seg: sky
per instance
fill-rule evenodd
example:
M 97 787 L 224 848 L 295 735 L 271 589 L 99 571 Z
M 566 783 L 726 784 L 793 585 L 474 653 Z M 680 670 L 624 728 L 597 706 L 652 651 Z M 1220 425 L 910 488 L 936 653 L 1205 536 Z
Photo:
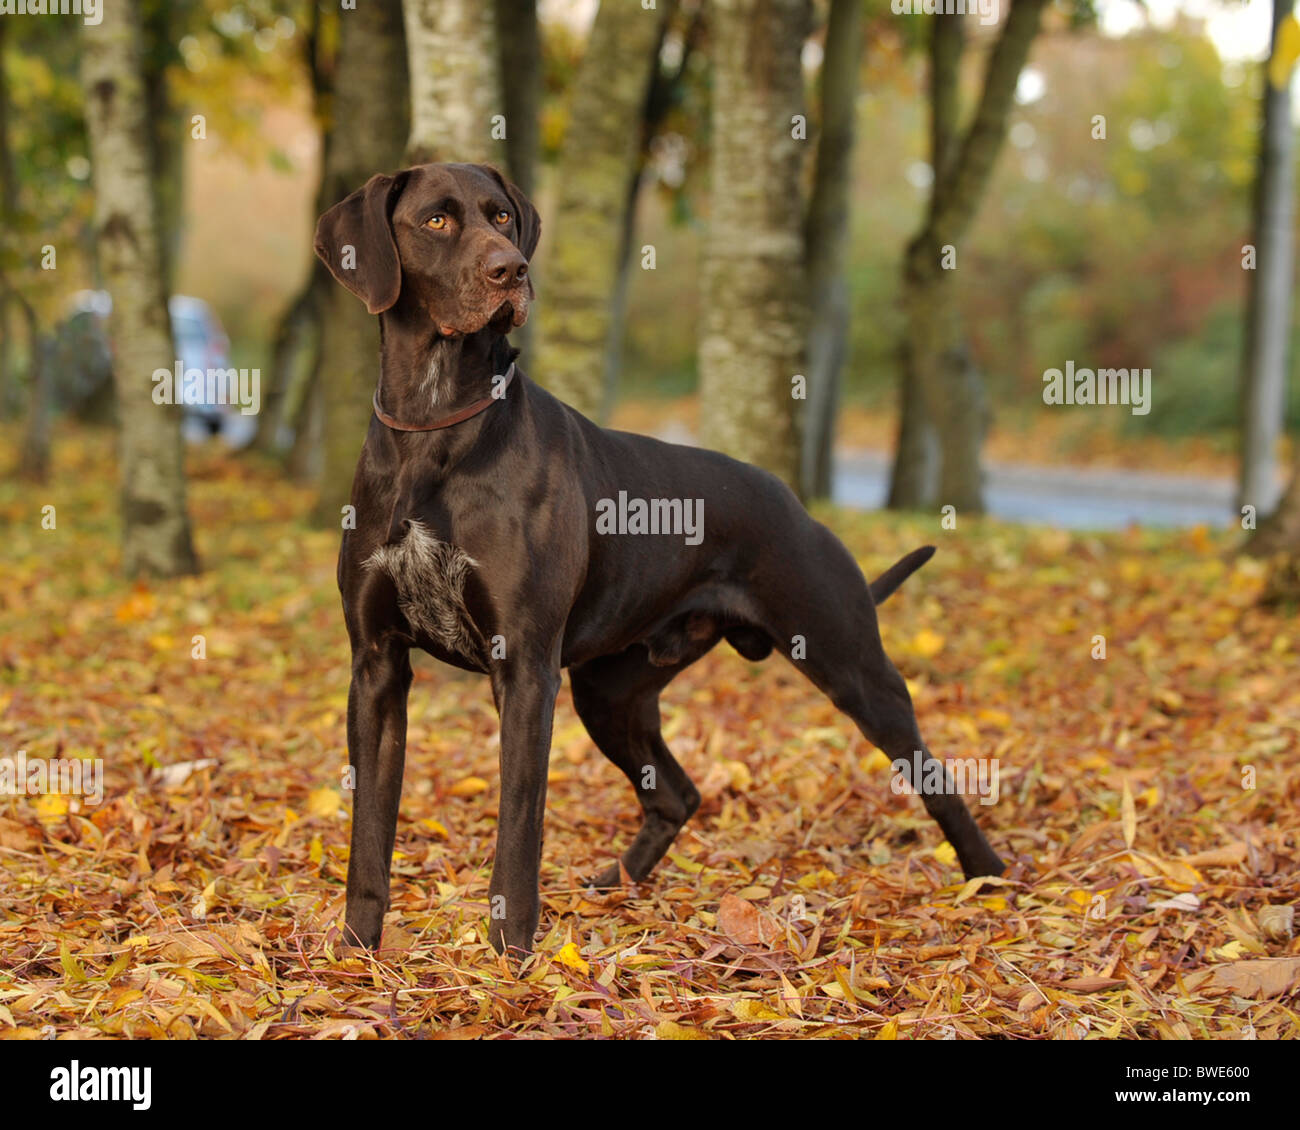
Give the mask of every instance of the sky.
M 1096 0 L 1102 34 L 1120 36 L 1141 28 L 1149 22 L 1157 27 L 1168 27 L 1180 11 L 1187 16 L 1205 18 L 1207 34 L 1225 61 L 1257 61 L 1266 57 L 1269 41 L 1272 5 L 1268 0 L 1146 0 L 1146 12 L 1133 0 Z
M 1145 9 L 1133 0 L 1096 0 L 1100 28 L 1104 34 L 1119 36 L 1141 29 L 1148 21 L 1158 27 L 1168 27 L 1180 11 L 1189 16 L 1207 18 L 1207 33 L 1225 60 L 1240 61 L 1258 61 L 1265 57 L 1269 41 L 1271 0 L 1146 0 Z M 540 0 L 540 14 L 544 21 L 563 20 L 581 29 L 589 26 L 598 5 L 597 0 Z

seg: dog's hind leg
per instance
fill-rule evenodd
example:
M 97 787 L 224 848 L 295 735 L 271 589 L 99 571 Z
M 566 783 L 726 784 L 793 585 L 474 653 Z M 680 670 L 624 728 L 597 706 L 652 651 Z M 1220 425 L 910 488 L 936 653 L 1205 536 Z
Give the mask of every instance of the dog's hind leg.
M 765 578 L 760 592 L 779 595 L 764 602 L 764 626 L 784 654 L 856 724 L 864 736 L 900 767 L 957 854 L 966 877 L 1001 875 L 1005 867 L 980 830 L 961 795 L 956 794 L 947 766 L 938 765 L 922 739 L 906 683 L 883 649 L 875 610 L 866 581 L 848 551 L 822 526 L 805 543 L 805 554 L 781 562 L 781 575 Z
M 904 679 L 884 653 L 878 639 L 864 646 L 865 657 L 857 678 L 838 676 L 824 685 L 837 707 L 852 718 L 866 738 L 884 752 L 905 775 L 913 789 L 920 794 L 927 812 L 936 820 L 957 855 L 966 878 L 1001 875 L 1005 865 L 987 841 L 961 795 L 957 795 L 950 772 L 935 759 L 923 741 Z M 823 672 L 808 671 L 817 683 L 825 682 Z M 937 790 L 932 786 L 937 780 L 943 783 Z
M 679 831 L 699 806 L 701 796 L 662 738 L 658 695 L 671 679 L 699 655 L 665 667 L 652 664 L 645 647 L 638 645 L 620 653 L 591 661 L 569 671 L 575 707 L 591 738 L 604 755 L 626 775 L 635 790 L 643 811 L 643 822 L 632 844 L 622 856 L 622 866 L 633 880 L 643 880 L 670 847 Z M 621 881 L 620 865 L 616 862 L 590 881 L 598 889 L 617 887 Z

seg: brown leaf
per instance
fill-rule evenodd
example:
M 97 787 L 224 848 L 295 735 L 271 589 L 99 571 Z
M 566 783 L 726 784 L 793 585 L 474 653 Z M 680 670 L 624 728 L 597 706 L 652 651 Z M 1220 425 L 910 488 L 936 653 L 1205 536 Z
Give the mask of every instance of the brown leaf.
M 748 901 L 731 894 L 725 894 L 720 903 L 718 913 L 718 928 L 733 941 L 742 945 L 754 945 L 767 944 L 779 934 L 772 922 L 766 920 L 757 907 Z
M 1216 967 L 1213 972 L 1209 983 L 1215 987 L 1228 988 L 1238 995 L 1254 999 L 1261 999 L 1278 996 L 1291 990 L 1300 982 L 1300 956 L 1274 959 L 1267 958 L 1238 961 Z

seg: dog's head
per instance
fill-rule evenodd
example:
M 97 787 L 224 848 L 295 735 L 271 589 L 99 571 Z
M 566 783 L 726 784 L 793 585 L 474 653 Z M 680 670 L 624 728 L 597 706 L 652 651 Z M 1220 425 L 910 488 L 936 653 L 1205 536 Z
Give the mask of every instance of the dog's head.
M 378 175 L 320 216 L 313 247 L 335 278 L 365 302 L 369 313 L 378 314 L 399 303 L 427 312 L 434 328 L 445 336 L 474 333 L 490 325 L 502 332 L 524 323 L 534 293 L 527 268 L 540 236 L 540 217 L 530 201 L 492 166 L 464 164 L 427 164 L 389 175 Z

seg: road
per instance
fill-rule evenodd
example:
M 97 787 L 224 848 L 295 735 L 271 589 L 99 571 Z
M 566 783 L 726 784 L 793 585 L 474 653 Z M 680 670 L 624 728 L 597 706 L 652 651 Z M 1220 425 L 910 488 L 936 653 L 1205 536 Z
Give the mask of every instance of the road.
M 1162 527 L 1189 527 L 1201 524 L 1217 529 L 1238 523 L 1241 517 L 1233 504 L 1236 483 L 1230 478 L 1076 466 L 986 463 L 986 504 L 989 515 L 1003 520 L 1073 529 L 1122 529 L 1131 524 Z M 832 493 L 835 503 L 855 509 L 876 509 L 884 506 L 893 454 L 883 451 L 840 449 L 836 454 Z M 677 443 L 694 443 L 691 431 L 677 425 L 661 430 L 658 437 Z
M 1240 521 L 1233 503 L 1235 484 L 1232 479 L 1118 469 L 993 463 L 986 464 L 986 504 L 989 515 L 1006 520 L 1075 529 L 1118 529 L 1133 524 L 1167 527 L 1188 527 L 1200 524 L 1222 528 Z M 885 502 L 892 456 L 880 451 L 840 451 L 837 456 L 833 486 L 833 501 L 854 508 L 878 508 Z

